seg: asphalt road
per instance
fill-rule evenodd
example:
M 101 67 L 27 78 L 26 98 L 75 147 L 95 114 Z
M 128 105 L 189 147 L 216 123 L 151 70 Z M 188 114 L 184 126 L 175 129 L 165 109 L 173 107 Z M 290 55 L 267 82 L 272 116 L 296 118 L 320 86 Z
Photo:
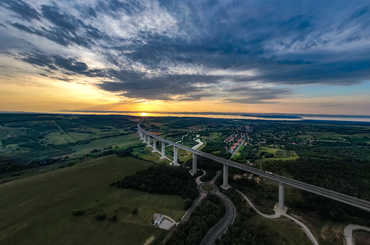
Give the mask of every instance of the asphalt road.
M 370 232 L 370 228 L 358 225 L 350 224 L 351 225 L 347 225 L 344 230 L 344 234 L 346 243 L 346 245 L 352 245 L 356 244 L 354 242 L 353 235 L 353 231 L 357 230 L 361 230 Z
M 230 159 L 232 159 L 235 154 L 239 151 L 242 145 L 244 145 L 245 141 L 245 139 L 243 139 L 243 140 L 234 151 L 233 151 L 231 156 Z
M 218 188 L 215 184 L 215 182 L 220 174 L 220 172 L 218 172 L 214 179 L 210 182 L 213 186 L 213 191 L 210 192 L 220 198 L 223 203 L 225 207 L 225 213 L 223 217 L 210 229 L 202 240 L 200 244 L 201 245 L 214 245 L 217 239 L 223 235 L 227 230 L 228 227 L 234 223 L 237 213 L 235 206 L 229 198 L 218 190 Z

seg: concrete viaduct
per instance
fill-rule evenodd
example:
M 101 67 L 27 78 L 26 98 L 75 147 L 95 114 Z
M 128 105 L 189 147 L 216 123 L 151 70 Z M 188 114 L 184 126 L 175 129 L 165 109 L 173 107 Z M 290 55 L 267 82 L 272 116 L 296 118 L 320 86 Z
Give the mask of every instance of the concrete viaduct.
M 284 204 L 284 186 L 288 186 L 312 193 L 334 200 L 362 209 L 366 211 L 370 212 L 370 202 L 348 195 L 336 192 L 325 188 L 319 187 L 282 176 L 266 172 L 262 170 L 254 168 L 244 164 L 242 164 L 207 153 L 189 148 L 189 147 L 167 140 L 150 132 L 145 130 L 139 125 L 137 125 L 138 133 L 142 141 L 152 148 L 153 146 L 153 152 L 157 152 L 161 154 L 161 158 L 166 158 L 165 151 L 166 144 L 172 146 L 173 146 L 173 158 L 172 165 L 179 166 L 178 159 L 178 149 L 193 153 L 191 174 L 194 175 L 197 171 L 197 157 L 200 156 L 214 161 L 223 165 L 223 183 L 220 187 L 226 190 L 230 188 L 228 181 L 228 173 L 229 167 L 239 169 L 273 181 L 279 183 L 279 194 L 278 209 L 283 212 L 285 212 L 286 208 Z M 161 152 L 157 148 L 157 143 L 161 143 Z

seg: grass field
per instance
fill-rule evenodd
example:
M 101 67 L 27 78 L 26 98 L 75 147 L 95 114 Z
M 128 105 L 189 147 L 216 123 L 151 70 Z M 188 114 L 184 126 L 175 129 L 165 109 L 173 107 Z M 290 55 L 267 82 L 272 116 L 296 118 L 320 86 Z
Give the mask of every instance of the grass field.
M 126 244 L 130 245 L 143 244 L 151 237 L 159 235 L 163 231 L 152 228 L 151 219 L 154 212 L 164 213 L 178 220 L 184 214 L 183 201 L 179 196 L 156 195 L 127 189 L 119 189 L 109 186 L 110 183 L 148 167 L 151 163 L 127 157 L 121 158 L 114 156 L 108 156 L 65 168 L 10 182 L 0 185 L 0 244 L 51 244 L 55 245 L 60 244 L 66 245 L 71 244 Z M 79 210 L 86 214 L 80 216 L 74 216 L 71 212 Z M 100 221 L 96 219 L 96 215 L 105 215 L 107 219 Z M 138 214 L 134 215 L 132 211 L 138 207 Z M 117 216 L 117 221 L 111 221 L 112 216 Z
M 306 235 L 296 224 L 289 220 L 285 218 L 273 219 L 267 219 L 258 215 L 256 215 L 251 218 L 249 222 L 251 226 L 255 226 L 263 229 L 267 233 L 271 232 L 279 234 L 275 239 L 280 242 L 275 244 L 298 245 L 296 244 L 303 245 L 309 245 L 313 243 L 308 239 Z
M 90 152 L 95 149 L 101 149 L 108 146 L 116 146 L 122 148 L 126 148 L 137 144 L 141 142 L 140 141 L 137 135 L 138 134 L 133 133 L 133 134 L 124 135 L 120 136 L 106 138 L 93 140 L 86 144 L 80 144 L 72 146 L 73 152 L 72 157 L 86 154 Z
M 262 160 L 267 161 L 288 161 L 300 159 L 296 152 L 292 151 L 288 151 L 278 148 L 266 147 L 262 146 L 259 151 L 259 155 L 266 152 L 271 154 L 274 156 L 271 158 L 265 158 Z

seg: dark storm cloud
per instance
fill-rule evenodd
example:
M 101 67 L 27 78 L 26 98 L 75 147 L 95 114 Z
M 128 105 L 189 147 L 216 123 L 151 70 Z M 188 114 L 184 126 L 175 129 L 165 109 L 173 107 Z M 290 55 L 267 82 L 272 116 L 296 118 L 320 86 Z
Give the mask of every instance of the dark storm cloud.
M 84 3 L 71 1 L 45 2 L 39 5 L 36 0 L 20 1 L 1 1 L 0 6 L 6 9 L 9 18 L 2 22 L 9 28 L 54 42 L 62 46 L 67 50 L 71 47 L 84 47 L 104 61 L 107 68 L 89 69 L 90 65 L 80 61 L 81 57 L 79 53 L 65 57 L 57 51 L 51 54 L 43 51 L 18 50 L 16 57 L 43 70 L 43 74 L 63 71 L 67 74 L 77 74 L 101 79 L 100 89 L 120 93 L 127 97 L 153 99 L 167 99 L 177 96 L 179 100 L 199 99 L 218 95 L 228 101 L 244 103 L 267 103 L 290 95 L 295 85 L 314 84 L 351 85 L 370 79 L 370 9 L 368 1 L 360 0 L 351 1 L 339 0 L 334 2 L 305 0 L 301 1 L 283 1 L 197 0 L 122 1 L 118 0 L 97 0 Z M 225 89 L 217 95 L 207 90 L 227 81 L 237 90 Z M 269 84 L 258 89 L 248 86 L 253 82 Z M 189 67 L 190 71 L 181 71 L 173 72 L 173 67 Z M 37 50 L 43 50 L 42 46 L 34 42 Z
M 20 22 L 12 22 L 11 25 L 18 29 L 50 40 L 64 46 L 75 44 L 86 47 L 89 47 L 97 41 L 105 37 L 106 35 L 93 26 L 86 24 L 81 20 L 72 15 L 62 11 L 60 8 L 55 5 L 41 5 L 41 12 L 38 16 L 48 21 L 53 25 L 49 28 L 19 23 Z
M 30 54 L 23 54 L 24 56 L 22 60 L 36 66 L 48 68 L 52 70 L 62 69 L 68 72 L 72 72 L 78 74 L 86 75 L 88 72 L 88 67 L 85 63 L 77 61 L 76 59 L 72 58 L 67 58 L 60 56 L 56 55 L 54 56 L 50 56 L 43 54 L 36 53 L 32 53 Z
M 155 77 L 147 77 L 146 73 L 129 70 L 122 70 L 118 71 L 113 69 L 89 69 L 87 65 L 84 63 L 72 58 L 66 58 L 59 56 L 50 56 L 40 53 L 34 52 L 32 53 L 23 54 L 22 60 L 35 66 L 44 68 L 48 70 L 56 70 L 70 72 L 74 74 L 83 75 L 91 77 L 98 77 L 111 79 L 108 81 L 102 81 L 102 83 L 98 86 L 107 91 L 123 93 L 127 97 L 135 98 L 158 99 L 166 100 L 175 95 L 188 95 L 179 99 L 183 100 L 198 99 L 211 94 L 205 93 L 198 94 L 202 91 L 198 88 L 193 86 L 194 81 L 205 84 L 212 84 L 221 79 L 221 76 L 195 75 L 170 75 Z M 44 72 L 41 76 L 48 76 L 48 74 Z M 49 75 L 50 78 L 56 78 L 54 75 Z M 67 80 L 65 78 L 61 79 L 57 78 L 59 80 Z
M 10 10 L 18 15 L 24 19 L 28 21 L 35 19 L 39 20 L 40 19 L 40 15 L 37 10 L 36 10 L 33 8 L 28 4 L 22 0 L 6 0 L 0 2 L 0 6 L 4 7 Z
M 41 9 L 44 17 L 56 26 L 65 30 L 66 31 L 71 32 L 75 32 L 77 29 L 81 24 L 81 22 L 73 16 L 66 14 L 60 12 L 58 7 L 54 6 L 43 5 Z
M 218 76 L 190 75 L 171 75 L 167 74 L 166 76 L 154 77 L 149 78 L 143 73 L 128 71 L 123 71 L 117 72 L 112 70 L 107 72 L 110 76 L 110 78 L 116 80 L 116 82 L 107 81 L 100 84 L 100 87 L 105 90 L 113 92 L 125 92 L 125 97 L 137 98 L 156 99 L 160 99 L 164 100 L 171 99 L 172 96 L 179 95 L 184 96 L 181 100 L 186 100 L 192 98 L 198 98 L 204 97 L 208 94 L 202 92 L 200 88 L 193 86 L 195 81 L 201 83 L 209 84 L 216 83 Z

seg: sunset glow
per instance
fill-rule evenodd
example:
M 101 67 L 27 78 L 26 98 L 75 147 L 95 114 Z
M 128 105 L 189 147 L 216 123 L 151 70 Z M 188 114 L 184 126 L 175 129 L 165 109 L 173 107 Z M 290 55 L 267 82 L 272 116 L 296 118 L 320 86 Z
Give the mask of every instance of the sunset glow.
M 370 33 L 369 26 L 364 24 L 370 19 L 365 3 L 359 1 L 354 4 L 344 1 L 338 1 L 338 10 L 334 10 L 329 3 L 310 3 L 297 8 L 289 1 L 277 4 L 279 8 L 271 9 L 266 2 L 254 1 L 236 4 L 230 3 L 216 4 L 212 7 L 215 11 L 208 12 L 206 4 L 186 2 L 168 3 L 164 1 L 115 2 L 110 4 L 96 0 L 85 2 L 20 0 L 0 2 L 1 15 L 0 36 L 0 111 L 56 112 L 75 111 L 215 112 L 307 113 L 352 114 L 370 114 L 370 67 L 368 61 Z M 339 18 L 330 18 L 336 14 Z

